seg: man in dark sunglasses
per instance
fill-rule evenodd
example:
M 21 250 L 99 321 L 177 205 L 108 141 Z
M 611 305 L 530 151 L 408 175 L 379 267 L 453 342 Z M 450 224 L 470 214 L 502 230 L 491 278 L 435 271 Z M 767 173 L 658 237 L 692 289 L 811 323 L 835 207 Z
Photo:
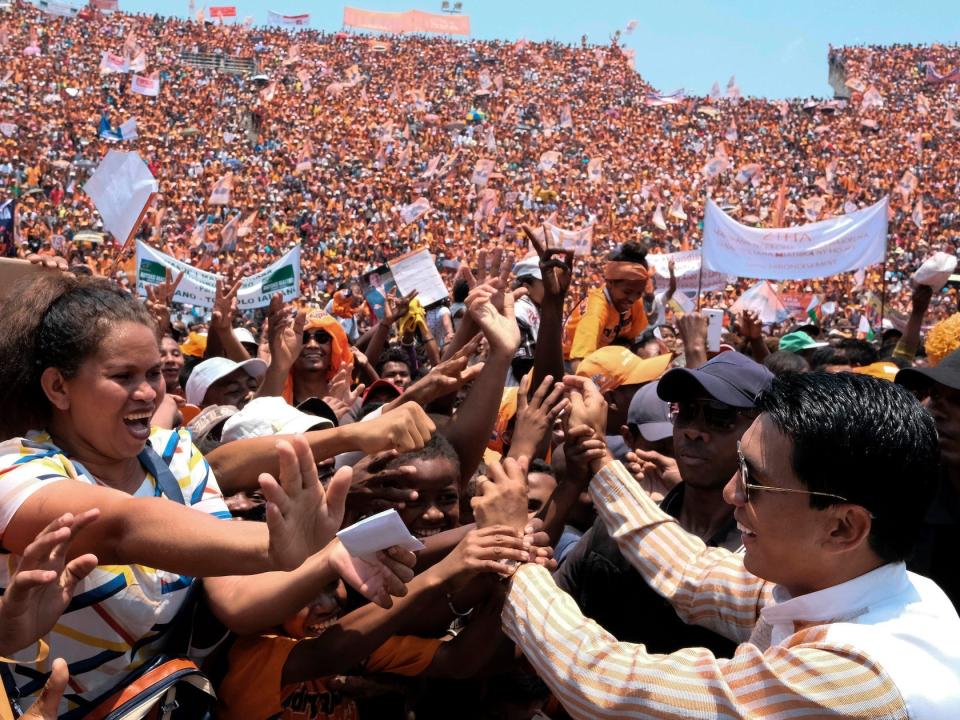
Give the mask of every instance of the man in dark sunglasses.
M 758 394 L 770 386 L 774 375 L 766 368 L 740 353 L 728 352 L 720 354 L 698 368 L 676 368 L 665 374 L 658 384 L 658 394 L 661 399 L 672 404 L 675 455 L 683 486 L 682 509 L 677 517 L 685 529 L 707 541 L 724 529 L 732 529 L 732 508 L 723 501 L 722 489 L 738 469 L 737 444 L 756 416 L 754 401 Z
M 681 527 L 710 545 L 735 550 L 742 544 L 731 506 L 723 500 L 723 488 L 737 470 L 737 443 L 755 416 L 753 399 L 770 385 L 774 376 L 764 367 L 745 356 L 733 352 L 721 354 L 698 369 L 672 369 L 657 382 L 656 395 L 674 405 L 671 416 L 674 453 L 682 481 L 666 494 L 659 507 L 678 520 Z M 573 597 L 584 614 L 596 621 L 621 641 L 644 643 L 650 652 L 669 653 L 684 647 L 706 647 L 721 655 L 733 652 L 733 643 L 704 628 L 683 623 L 623 555 L 600 518 L 564 559 L 555 577 L 558 586 Z

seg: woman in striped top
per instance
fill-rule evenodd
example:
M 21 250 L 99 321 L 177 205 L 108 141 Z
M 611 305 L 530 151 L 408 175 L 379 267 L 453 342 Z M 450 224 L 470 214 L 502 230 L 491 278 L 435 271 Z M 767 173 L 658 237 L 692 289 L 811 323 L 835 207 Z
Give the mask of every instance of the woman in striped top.
M 2 311 L 5 322 L 0 338 L 0 387 L 4 409 L 0 424 L 8 441 L 0 445 L 0 535 L 9 559 L 0 570 L 0 588 L 6 587 L 18 557 L 41 529 L 66 512 L 78 515 L 97 509 L 99 516 L 78 530 L 70 546 L 71 558 L 93 552 L 99 561 L 48 638 L 51 659 L 62 656 L 69 664 L 70 682 L 60 708 L 61 717 L 80 716 L 128 673 L 156 655 L 195 578 L 209 578 L 205 587 L 215 613 L 230 616 L 230 600 L 241 594 L 229 576 L 297 569 L 309 555 L 313 580 L 327 582 L 348 571 L 339 543 L 328 545 L 342 522 L 343 502 L 350 480 L 350 471 L 335 476 L 324 495 L 309 446 L 303 438 L 277 443 L 281 481 L 264 474 L 260 482 L 269 503 L 266 523 L 223 522 L 229 515 L 214 477 L 186 431 L 151 429 L 151 419 L 164 395 L 157 327 L 147 308 L 108 280 L 44 271 L 32 283 L 13 290 Z M 42 688 L 51 663 L 17 664 L 12 669 L 24 706 Z M 267 588 L 269 578 L 256 584 Z

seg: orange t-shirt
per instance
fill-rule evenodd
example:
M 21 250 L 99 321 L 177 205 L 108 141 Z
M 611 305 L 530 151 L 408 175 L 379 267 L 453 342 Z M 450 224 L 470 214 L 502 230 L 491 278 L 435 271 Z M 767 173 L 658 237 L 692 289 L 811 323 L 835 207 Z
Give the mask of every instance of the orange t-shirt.
M 359 720 L 357 706 L 352 700 L 328 689 L 323 677 L 285 686 L 281 685 L 283 667 L 294 646 L 302 640 L 276 635 L 263 635 L 240 638 L 229 651 L 229 670 L 218 690 L 218 717 L 227 720 L 233 718 L 247 720 Z M 408 636 L 396 636 L 387 640 L 364 663 L 365 673 L 390 673 L 407 676 L 420 675 L 431 663 L 442 641 Z
M 587 298 L 576 307 L 564 326 L 563 344 L 564 358 L 568 360 L 579 360 L 597 349 L 609 346 L 617 337 L 633 340 L 640 335 L 647 326 L 648 322 L 642 299 L 637 300 L 629 310 L 621 316 L 619 312 L 607 298 L 604 286 L 589 291 Z

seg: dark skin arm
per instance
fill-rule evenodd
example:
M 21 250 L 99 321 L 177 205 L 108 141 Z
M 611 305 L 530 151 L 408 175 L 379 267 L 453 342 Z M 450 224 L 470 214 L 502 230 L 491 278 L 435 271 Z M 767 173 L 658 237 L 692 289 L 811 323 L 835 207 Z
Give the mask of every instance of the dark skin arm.
M 460 582 L 468 582 L 482 572 L 508 573 L 512 570 L 503 560 L 525 561 L 529 555 L 523 550 L 523 537 L 510 527 L 495 526 L 471 534 L 441 563 L 413 579 L 408 586 L 408 595 L 397 600 L 389 611 L 369 604 L 349 614 L 318 637 L 300 641 L 292 650 L 284 666 L 281 680 L 284 685 L 345 672 L 367 657 L 390 637 L 400 633 L 409 622 L 426 615 L 444 627 L 453 616 L 446 606 L 445 590 Z M 425 614 L 425 606 L 433 611 Z
M 924 316 L 929 306 L 934 291 L 930 286 L 920 285 L 914 289 L 911 299 L 911 313 L 908 319 L 904 334 L 899 343 L 903 349 L 903 352 L 911 357 L 915 357 L 920 341 L 920 333 Z
M 562 336 L 563 332 L 563 311 L 565 298 L 571 281 L 572 274 L 573 252 L 555 248 L 548 249 L 529 226 L 524 225 L 522 229 L 538 254 L 544 289 L 544 297 L 540 308 L 541 320 L 534 354 L 533 377 L 527 394 L 530 398 L 547 375 L 562 379 L 564 372 Z M 544 229 L 544 239 L 548 236 Z

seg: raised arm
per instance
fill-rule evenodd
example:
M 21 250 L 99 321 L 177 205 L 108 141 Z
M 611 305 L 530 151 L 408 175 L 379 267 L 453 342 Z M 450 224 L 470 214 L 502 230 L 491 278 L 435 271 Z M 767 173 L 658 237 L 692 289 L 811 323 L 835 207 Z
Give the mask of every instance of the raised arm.
M 564 374 L 563 341 L 563 312 L 565 300 L 572 276 L 573 252 L 559 249 L 547 249 L 544 244 L 530 227 L 525 225 L 522 230 L 534 247 L 540 259 L 540 267 L 544 289 L 544 296 L 540 307 L 541 319 L 534 354 L 533 376 L 531 385 L 528 389 L 528 397 L 541 384 L 547 375 L 560 379 Z
M 914 289 L 911 299 L 911 312 L 903 336 L 898 342 L 893 354 L 897 358 L 913 362 L 915 358 L 920 342 L 920 336 L 923 319 L 932 298 L 933 291 L 930 286 L 920 285 Z
M 443 429 L 443 433 L 458 452 L 461 466 L 461 480 L 464 486 L 478 466 L 493 428 L 501 401 L 505 379 L 520 340 L 520 333 L 514 317 L 514 296 L 510 291 L 502 292 L 502 311 L 495 304 L 499 291 L 494 286 L 483 284 L 473 289 L 467 299 L 469 313 L 481 328 L 489 346 L 489 353 L 483 369 L 457 413 Z

